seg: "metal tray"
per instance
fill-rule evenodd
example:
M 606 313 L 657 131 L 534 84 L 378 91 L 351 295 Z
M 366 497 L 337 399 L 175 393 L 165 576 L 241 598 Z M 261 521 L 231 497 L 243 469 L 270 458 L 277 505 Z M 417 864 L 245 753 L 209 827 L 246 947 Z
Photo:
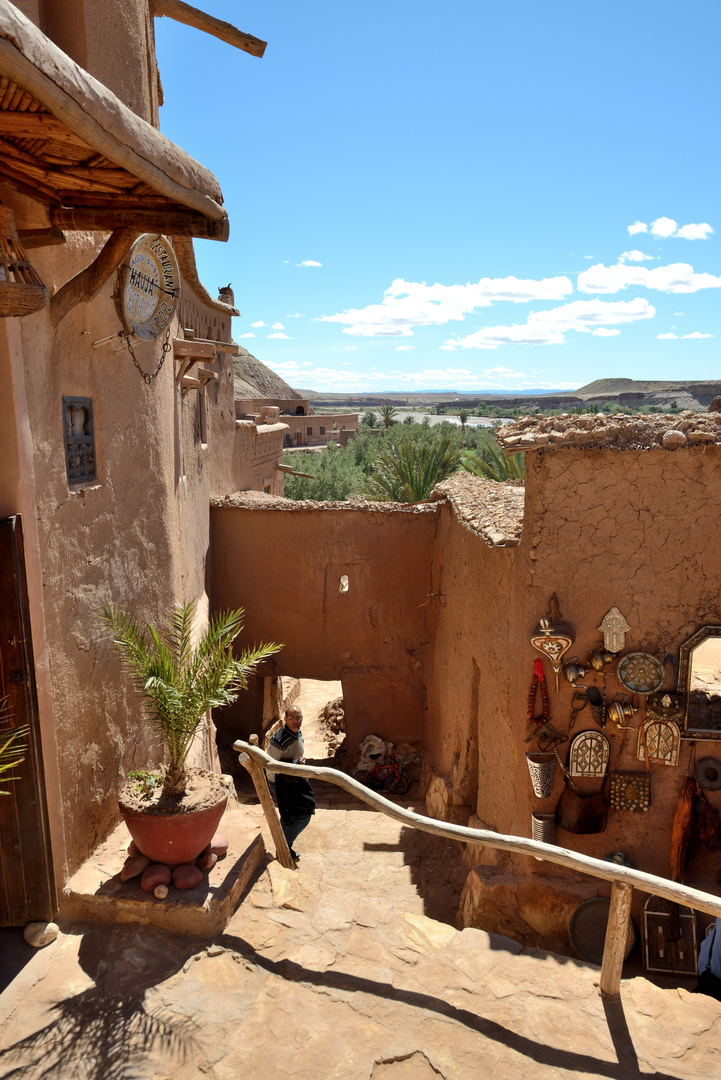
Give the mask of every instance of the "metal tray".
M 645 695 L 652 693 L 660 688 L 665 678 L 665 670 L 663 664 L 652 654 L 639 653 L 628 653 L 619 660 L 616 674 L 619 681 L 627 689 L 634 693 Z
M 600 965 L 602 961 L 605 939 L 610 907 L 610 899 L 602 897 L 594 897 L 581 903 L 574 911 L 569 923 L 569 935 L 572 946 L 577 955 L 587 962 Z M 629 927 L 625 958 L 629 956 L 637 941 L 637 933 L 633 921 L 629 916 Z

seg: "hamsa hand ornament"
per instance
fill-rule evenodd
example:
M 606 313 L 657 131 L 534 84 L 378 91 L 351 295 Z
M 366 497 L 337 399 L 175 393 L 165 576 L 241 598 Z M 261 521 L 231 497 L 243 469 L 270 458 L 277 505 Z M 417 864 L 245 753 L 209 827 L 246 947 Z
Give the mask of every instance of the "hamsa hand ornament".
M 532 636 L 531 645 L 550 660 L 555 674 L 555 690 L 559 694 L 559 678 L 561 670 L 561 659 L 574 641 L 574 632 L 570 625 L 561 621 L 557 598 L 555 594 L 551 597 L 549 614 L 541 619 Z
M 632 629 L 616 606 L 612 606 L 602 621 L 598 629 L 603 633 L 605 649 L 612 653 L 617 653 L 623 650 L 625 646 L 625 635 Z

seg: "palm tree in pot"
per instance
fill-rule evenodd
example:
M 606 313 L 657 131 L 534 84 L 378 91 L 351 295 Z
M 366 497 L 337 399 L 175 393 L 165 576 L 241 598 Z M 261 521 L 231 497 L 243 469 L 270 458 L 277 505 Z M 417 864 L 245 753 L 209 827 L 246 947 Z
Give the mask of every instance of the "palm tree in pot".
M 147 624 L 143 627 L 135 617 L 112 604 L 102 605 L 99 617 L 131 677 L 135 689 L 149 709 L 149 721 L 163 744 L 167 761 L 162 770 L 162 790 L 156 795 L 153 782 L 144 784 L 143 810 L 155 817 L 188 816 L 183 801 L 189 784 L 188 755 L 210 709 L 233 704 L 258 665 L 283 647 L 272 642 L 244 649 L 236 656 L 233 652 L 233 643 L 243 627 L 243 610 L 228 611 L 212 617 L 206 629 L 194 643 L 197 600 L 173 604 L 164 629 Z M 151 852 L 134 836 L 138 848 L 150 858 L 167 861 L 158 850 Z M 121 810 L 133 834 L 121 791 Z M 226 804 L 221 799 L 222 807 L 210 833 L 214 832 Z M 209 841 L 210 836 L 200 844 L 197 855 Z M 169 848 L 174 856 L 178 848 Z

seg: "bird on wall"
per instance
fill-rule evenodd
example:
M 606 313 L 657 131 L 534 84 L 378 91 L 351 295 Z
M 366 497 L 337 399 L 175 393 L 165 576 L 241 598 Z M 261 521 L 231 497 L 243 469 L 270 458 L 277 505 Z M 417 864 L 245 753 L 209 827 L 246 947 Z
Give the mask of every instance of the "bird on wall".
M 234 295 L 230 282 L 227 286 L 219 287 L 219 291 L 218 300 L 230 306 L 234 306 Z

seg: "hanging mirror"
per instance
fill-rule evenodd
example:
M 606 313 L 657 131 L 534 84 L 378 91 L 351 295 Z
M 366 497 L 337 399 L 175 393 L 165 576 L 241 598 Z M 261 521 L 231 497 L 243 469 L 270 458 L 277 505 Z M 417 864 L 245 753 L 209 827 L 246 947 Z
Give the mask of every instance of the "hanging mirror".
M 679 653 L 679 687 L 686 695 L 686 708 L 682 737 L 686 739 L 721 741 L 721 626 L 707 626 L 702 628 L 681 645 Z

